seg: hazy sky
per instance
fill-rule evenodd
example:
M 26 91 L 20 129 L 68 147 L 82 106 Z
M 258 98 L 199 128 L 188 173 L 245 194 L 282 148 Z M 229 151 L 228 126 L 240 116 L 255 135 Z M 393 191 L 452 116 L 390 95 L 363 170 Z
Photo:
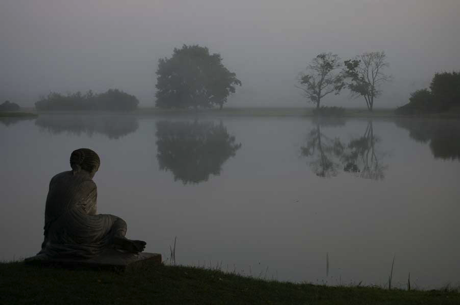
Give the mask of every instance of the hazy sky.
M 333 52 L 345 59 L 366 51 L 386 51 L 390 65 L 388 71 L 394 78 L 393 83 L 387 86 L 383 95 L 376 103 L 376 107 L 394 107 L 405 103 L 410 92 L 428 85 L 435 72 L 460 70 L 460 0 L 235 0 L 229 1 L 208 0 L 0 0 L 0 102 L 6 99 L 31 107 L 40 95 L 46 95 L 51 91 L 64 92 L 91 89 L 97 93 L 112 88 L 119 88 L 138 97 L 142 106 L 153 106 L 158 58 L 170 57 L 174 47 L 180 47 L 184 44 L 197 44 L 209 47 L 210 51 L 220 53 L 228 69 L 236 74 L 244 84 L 229 101 L 228 106 L 304 106 L 306 102 L 295 87 L 296 77 L 313 57 L 322 52 Z M 325 98 L 324 105 L 364 106 L 363 100 L 350 100 L 346 92 L 338 98 Z

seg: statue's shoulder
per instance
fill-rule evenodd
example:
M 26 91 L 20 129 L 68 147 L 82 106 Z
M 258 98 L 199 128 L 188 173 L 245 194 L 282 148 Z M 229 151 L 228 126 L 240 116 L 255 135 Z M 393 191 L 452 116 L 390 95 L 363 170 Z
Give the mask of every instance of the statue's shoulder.
M 57 174 L 53 176 L 50 182 L 51 183 L 67 178 L 71 175 L 72 175 L 72 172 L 70 171 L 64 171 L 66 172 L 62 172 Z
M 55 184 L 63 184 L 61 183 L 69 184 L 67 183 L 81 185 L 83 184 L 88 187 L 96 187 L 96 185 L 92 179 L 87 175 L 81 174 L 74 175 L 72 171 L 66 171 L 55 175 L 50 181 L 50 185 Z

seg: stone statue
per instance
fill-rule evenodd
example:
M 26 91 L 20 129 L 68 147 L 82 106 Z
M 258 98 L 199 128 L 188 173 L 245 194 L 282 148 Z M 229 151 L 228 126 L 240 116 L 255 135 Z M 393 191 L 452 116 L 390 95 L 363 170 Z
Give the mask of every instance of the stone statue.
M 97 214 L 97 187 L 92 179 L 100 167 L 100 158 L 93 150 L 82 148 L 72 152 L 70 159 L 71 171 L 62 172 L 51 179 L 46 204 L 45 217 L 44 238 L 41 251 L 37 256 L 48 258 L 78 258 L 83 259 L 96 257 L 105 250 L 114 249 L 124 252 L 136 254 L 144 250 L 146 242 L 137 240 L 130 240 L 125 237 L 127 230 L 126 222 L 119 217 L 107 214 Z

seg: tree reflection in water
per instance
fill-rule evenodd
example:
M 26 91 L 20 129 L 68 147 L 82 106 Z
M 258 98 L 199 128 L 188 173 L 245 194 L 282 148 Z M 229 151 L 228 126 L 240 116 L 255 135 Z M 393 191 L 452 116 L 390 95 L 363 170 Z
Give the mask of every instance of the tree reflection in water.
M 301 148 L 301 153 L 304 157 L 311 158 L 309 165 L 318 177 L 332 177 L 337 175 L 339 166 L 339 160 L 343 153 L 344 148 L 343 145 L 337 137 L 333 139 L 328 137 L 321 132 L 320 123 L 317 123 L 315 129 L 311 130 L 307 137 L 307 145 Z
M 34 120 L 37 118 L 33 116 L 27 116 L 25 117 L 0 117 L 0 124 L 8 127 L 17 123 L 30 120 Z
M 365 132 L 363 136 L 359 138 L 350 141 L 347 147 L 347 151 L 343 154 L 342 159 L 343 163 L 345 164 L 344 171 L 356 173 L 362 178 L 376 180 L 384 180 L 384 171 L 387 167 L 385 166 L 379 161 L 379 157 L 376 152 L 376 144 L 381 141 L 378 137 L 374 136 L 373 125 L 372 121 L 369 121 Z
M 425 143 L 429 143 L 430 148 L 432 153 L 435 158 L 439 158 L 445 160 L 460 160 L 460 123 L 456 120 L 433 120 L 411 119 L 404 119 L 396 121 L 396 126 L 409 130 L 409 134 L 411 138 L 418 142 Z
M 42 130 L 47 131 L 53 134 L 60 134 L 64 132 L 71 134 L 78 135 L 84 134 L 91 136 L 94 134 L 102 134 L 111 139 L 118 139 L 131 133 L 134 133 L 139 127 L 138 119 L 134 116 L 128 115 L 94 115 L 88 114 L 86 115 L 44 115 L 38 117 L 35 123 Z
M 161 121 L 156 123 L 157 149 L 157 157 L 159 164 L 161 170 L 173 172 L 175 182 L 179 180 L 186 184 L 190 183 L 195 184 L 209 180 L 209 175 L 220 175 L 223 165 L 227 159 L 236 155 L 236 151 L 241 148 L 241 144 L 237 144 L 234 136 L 229 135 L 225 126 L 221 123 L 217 125 L 212 122 L 183 122 Z
M 362 178 L 376 180 L 384 179 L 384 172 L 387 166 L 383 165 L 381 161 L 383 154 L 377 152 L 377 144 L 380 140 L 374 133 L 372 121 L 369 121 L 363 136 L 358 138 L 352 139 L 348 144 L 344 144 L 339 137 L 332 138 L 326 135 L 321 131 L 322 122 L 316 121 L 316 128 L 312 129 L 307 137 L 307 145 L 301 148 L 301 155 L 312 160 L 308 163 L 313 172 L 320 177 L 333 177 L 337 175 L 339 171 L 342 167 L 344 172 L 353 173 Z

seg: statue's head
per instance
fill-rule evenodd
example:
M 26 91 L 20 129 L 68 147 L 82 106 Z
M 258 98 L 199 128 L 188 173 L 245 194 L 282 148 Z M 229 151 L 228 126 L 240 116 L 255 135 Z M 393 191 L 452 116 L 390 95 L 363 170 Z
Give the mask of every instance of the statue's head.
M 76 150 L 72 152 L 70 159 L 70 163 L 73 173 L 75 174 L 81 171 L 88 172 L 92 179 L 99 168 L 100 164 L 100 159 L 96 152 L 92 150 L 86 148 L 82 148 Z

